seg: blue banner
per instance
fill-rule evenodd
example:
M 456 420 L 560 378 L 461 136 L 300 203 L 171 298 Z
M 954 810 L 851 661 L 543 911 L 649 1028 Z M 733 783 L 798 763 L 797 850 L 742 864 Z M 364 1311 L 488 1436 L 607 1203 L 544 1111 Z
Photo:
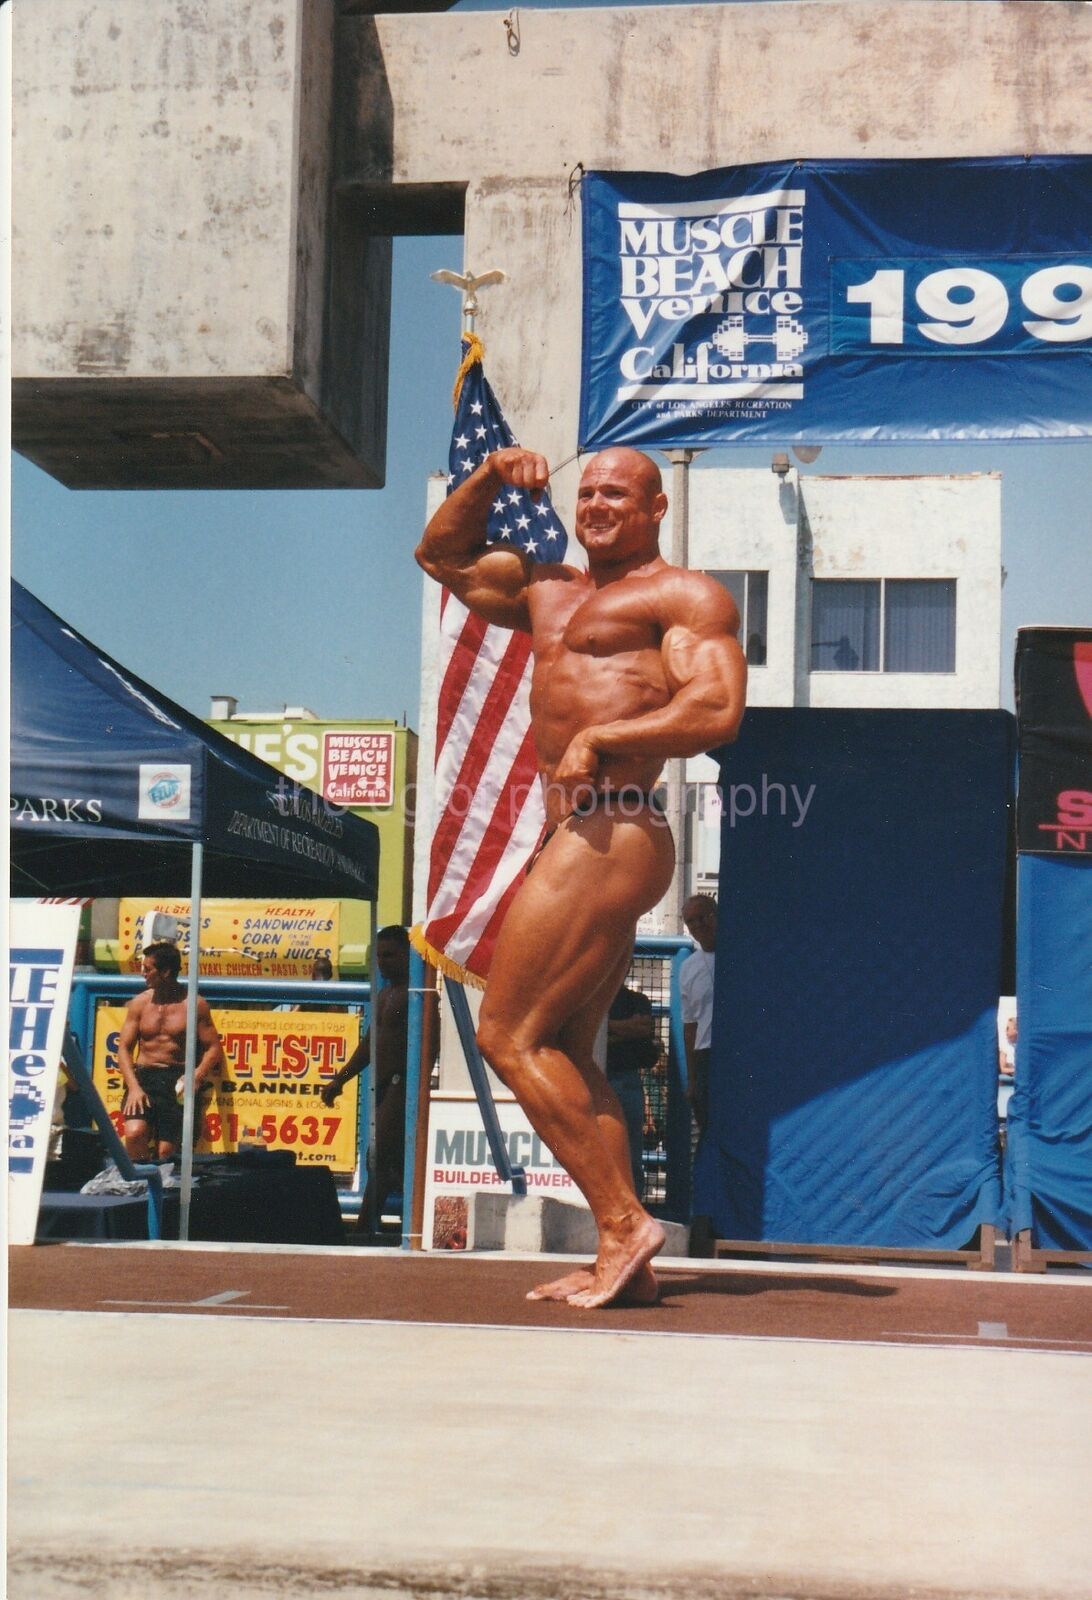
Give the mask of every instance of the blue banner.
M 588 173 L 583 185 L 584 291 L 580 445 L 703 446 L 730 442 L 1077 438 L 1092 434 L 1092 250 L 1092 157 L 1013 158 L 940 161 L 821 161 L 721 169 L 692 176 Z

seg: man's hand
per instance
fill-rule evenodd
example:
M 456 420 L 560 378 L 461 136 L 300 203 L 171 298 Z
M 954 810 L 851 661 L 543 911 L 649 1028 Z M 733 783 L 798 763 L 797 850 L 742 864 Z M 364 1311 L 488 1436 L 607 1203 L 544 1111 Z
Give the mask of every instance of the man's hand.
M 488 457 L 485 464 L 503 483 L 537 494 L 545 489 L 549 480 L 549 468 L 543 456 L 516 446 L 496 451 Z
M 594 789 L 599 770 L 599 753 L 592 740 L 591 730 L 586 730 L 574 736 L 553 773 L 552 779 L 570 799 L 580 799 L 575 792 L 581 789 Z
M 531 625 L 527 593 L 532 559 L 516 544 L 488 541 L 488 522 L 492 506 L 505 500 L 505 489 L 520 489 L 538 497 L 548 484 L 549 472 L 544 456 L 512 446 L 489 454 L 447 497 L 432 515 L 414 557 L 428 575 L 448 588 L 471 611 L 489 623 L 529 633 Z
M 343 1085 L 340 1073 L 336 1073 L 334 1077 L 320 1089 L 320 1099 L 325 1106 L 331 1107 L 340 1096 Z
M 124 1118 L 143 1119 L 150 1106 L 150 1099 L 145 1091 L 138 1087 L 128 1091 L 122 1103 L 122 1113 Z

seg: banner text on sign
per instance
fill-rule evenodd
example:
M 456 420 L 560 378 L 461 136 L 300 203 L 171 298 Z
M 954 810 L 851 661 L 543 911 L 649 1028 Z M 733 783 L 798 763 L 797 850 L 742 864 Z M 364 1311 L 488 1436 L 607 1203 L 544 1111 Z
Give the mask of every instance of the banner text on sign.
M 584 182 L 584 306 L 580 441 L 588 449 L 616 444 L 695 447 L 745 440 L 939 439 L 1084 437 L 1092 431 L 1092 256 L 1087 245 L 1087 220 L 1092 201 L 1092 158 L 1048 157 L 940 161 L 806 162 L 718 170 L 692 176 L 589 173 Z
M 349 806 L 385 807 L 392 805 L 394 797 L 394 739 L 392 734 L 328 730 L 323 737 L 323 795 L 329 802 Z
M 336 967 L 339 951 L 340 901 L 320 900 L 293 903 L 210 899 L 202 900 L 201 969 L 204 976 L 308 978 L 315 958 L 326 955 Z M 132 971 L 140 971 L 142 922 L 149 911 L 159 911 L 183 919 L 179 944 L 184 970 L 188 970 L 190 904 L 187 898 L 178 900 L 131 897 L 119 901 L 119 936 L 122 964 Z
M 16 899 L 9 908 L 8 989 L 8 1163 L 7 1196 L 8 1240 L 12 1245 L 34 1243 L 40 1200 L 47 1159 L 80 916 L 79 905 L 42 905 Z
M 493 1164 L 479 1110 L 473 1097 L 459 1096 L 449 1097 L 434 1095 L 430 1103 L 425 1186 L 424 1235 L 427 1249 L 463 1249 L 467 1247 L 471 1205 L 475 1192 L 511 1192 L 510 1186 L 502 1181 Z M 522 1109 L 513 1100 L 499 1098 L 495 1107 L 511 1162 L 525 1169 L 528 1193 L 548 1194 L 579 1205 L 584 1203 L 576 1185 L 529 1124 Z
M 320 1099 L 321 1090 L 350 1058 L 362 1036 L 359 1016 L 349 1013 L 319 1013 L 212 1010 L 212 1019 L 224 1043 L 225 1072 L 213 1077 L 211 1091 L 203 1096 L 196 1148 L 199 1153 L 236 1151 L 241 1143 L 293 1149 L 299 1164 L 324 1165 L 335 1173 L 353 1174 L 357 1163 L 357 1145 L 359 1076 L 346 1085 L 333 1107 L 327 1108 Z M 93 1072 L 95 1084 L 120 1131 L 124 1085 L 117 1063 L 117 1039 L 126 1013 L 123 1007 L 100 1006 L 96 1014 Z

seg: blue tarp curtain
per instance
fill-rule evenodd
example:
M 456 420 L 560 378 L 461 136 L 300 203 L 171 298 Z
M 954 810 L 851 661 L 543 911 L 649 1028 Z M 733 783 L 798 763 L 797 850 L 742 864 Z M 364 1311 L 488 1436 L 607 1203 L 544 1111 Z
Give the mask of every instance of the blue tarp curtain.
M 979 1225 L 1000 1220 L 1001 1180 L 996 1107 L 996 1015 L 1002 970 L 1005 869 L 1014 758 L 1013 720 L 1007 713 L 752 709 L 735 745 L 719 752 L 724 807 L 709 1128 L 695 1159 L 694 1213 L 711 1216 L 718 1237 L 948 1250 L 968 1244 Z
M 1034 1248 L 1092 1251 L 1092 860 L 1027 854 L 1019 857 L 1017 876 L 1018 904 L 1017 1050 L 1015 1083 L 1007 1114 L 1006 1187 L 1012 1233 L 1030 1229 Z
M 1030 1230 L 1033 1248 L 1092 1251 L 1092 628 L 1028 627 L 1017 632 L 1016 693 L 1019 744 L 1018 831 L 1017 1039 L 1015 1084 L 1007 1115 L 1006 1194 L 1013 1234 Z

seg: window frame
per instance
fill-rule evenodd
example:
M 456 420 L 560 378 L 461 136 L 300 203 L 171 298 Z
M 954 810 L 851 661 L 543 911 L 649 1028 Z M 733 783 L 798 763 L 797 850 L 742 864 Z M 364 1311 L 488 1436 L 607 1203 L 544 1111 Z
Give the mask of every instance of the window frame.
M 817 577 L 812 575 L 808 628 L 809 675 L 852 676 L 894 676 L 919 678 L 925 676 L 954 677 L 958 670 L 958 578 L 954 576 L 913 576 L 860 578 L 845 576 Z M 951 585 L 953 629 L 952 650 L 953 665 L 949 668 L 934 667 L 919 669 L 889 668 L 885 666 L 887 638 L 887 583 L 909 583 L 942 583 Z M 879 585 L 877 657 L 879 664 L 876 668 L 857 668 L 817 667 L 812 665 L 810 659 L 813 648 L 815 585 L 829 583 Z
M 728 593 L 732 593 L 727 583 L 723 583 L 718 574 L 743 576 L 744 603 L 740 615 L 740 641 L 749 670 L 763 670 L 768 665 L 769 647 L 769 569 L 701 568 L 704 574 L 720 584 Z M 761 637 L 765 658 L 762 662 L 752 662 L 748 655 L 749 620 L 751 609 L 751 577 L 764 579 L 765 583 L 765 626 Z

